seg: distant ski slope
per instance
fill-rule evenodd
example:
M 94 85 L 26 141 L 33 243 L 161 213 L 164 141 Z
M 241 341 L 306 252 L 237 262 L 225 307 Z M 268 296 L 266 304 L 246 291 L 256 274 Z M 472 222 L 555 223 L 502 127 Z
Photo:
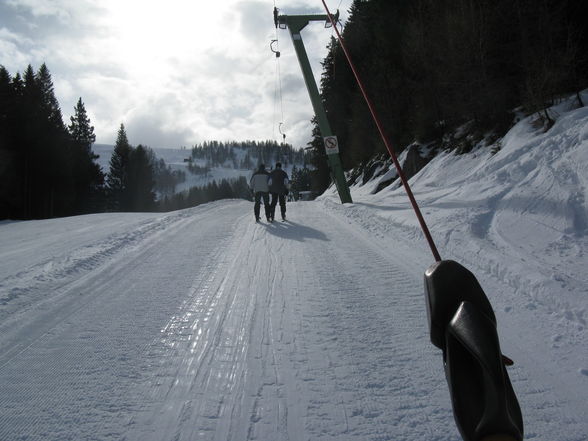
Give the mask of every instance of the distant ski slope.
M 57 440 L 404 440 L 457 440 L 439 353 L 429 342 L 421 277 L 431 260 L 425 249 L 374 216 L 366 229 L 362 205 L 343 207 L 324 202 L 301 202 L 289 205 L 289 222 L 255 224 L 251 204 L 241 201 L 222 201 L 168 214 L 103 214 L 44 221 L 1 223 L 0 232 L 2 271 L 0 285 L 0 439 Z M 506 352 L 518 362 L 510 372 L 522 405 L 528 430 L 537 440 L 582 439 L 587 432 L 585 401 L 580 398 L 586 376 L 557 375 L 554 361 L 545 359 L 540 319 L 529 311 L 510 311 L 505 319 L 503 299 L 495 304 Z M 495 300 L 501 281 L 482 273 L 481 281 Z M 583 355 L 568 355 L 577 362 Z
M 185 173 L 185 181 L 178 184 L 175 190 L 178 193 L 188 190 L 193 187 L 203 187 L 215 180 L 219 182 L 224 179 L 230 180 L 237 179 L 242 176 L 249 180 L 254 170 L 243 169 L 228 167 L 213 167 L 206 176 L 193 174 L 188 169 L 186 160 L 191 156 L 191 149 L 179 148 L 152 148 L 158 159 L 163 159 L 167 165 L 171 167 L 173 171 L 181 171 Z M 94 153 L 100 155 L 97 161 L 104 173 L 108 173 L 109 169 L 109 163 L 114 147 L 113 145 L 99 144 L 95 144 L 92 148 Z M 299 169 L 304 165 L 298 162 L 297 164 L 284 164 L 284 168 L 290 175 L 293 165 L 296 165 Z M 242 160 L 246 151 L 236 148 L 237 159 Z M 199 159 L 194 162 L 201 166 L 205 166 L 207 161 Z M 267 168 L 273 167 L 274 163 L 267 163 Z

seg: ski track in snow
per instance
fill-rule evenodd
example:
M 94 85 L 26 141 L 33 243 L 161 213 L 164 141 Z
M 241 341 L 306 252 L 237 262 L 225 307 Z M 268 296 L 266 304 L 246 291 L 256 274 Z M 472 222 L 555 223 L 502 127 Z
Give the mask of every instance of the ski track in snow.
M 289 222 L 253 223 L 252 205 L 241 201 L 222 201 L 166 215 L 138 215 L 121 223 L 112 220 L 119 215 L 100 215 L 92 220 L 96 231 L 88 240 L 70 238 L 77 233 L 55 232 L 54 254 L 34 253 L 34 246 L 8 246 L 5 250 L 17 261 L 32 258 L 30 266 L 0 280 L 0 366 L 0 440 L 174 440 L 354 441 L 415 440 L 460 440 L 453 419 L 439 351 L 429 343 L 421 274 L 433 260 L 411 225 L 392 224 L 362 204 L 343 206 L 328 201 L 289 204 Z M 496 308 L 504 350 L 518 362 L 509 372 L 523 409 L 528 440 L 584 440 L 588 431 L 584 390 L 574 390 L 570 375 L 588 376 L 580 371 L 556 373 L 565 365 L 568 344 L 544 360 L 536 345 L 554 334 L 552 328 L 543 331 L 540 323 L 523 335 L 510 314 L 514 307 L 527 324 L 534 323 L 537 310 L 523 308 L 516 298 L 494 294 L 510 290 L 508 279 L 491 269 L 477 274 Z M 2 243 L 12 244 L 7 235 Z
M 59 440 L 337 440 L 458 439 L 455 428 L 447 424 L 452 418 L 437 355 L 430 349 L 426 336 L 420 279 L 376 245 L 365 246 L 365 237 L 311 203 L 291 204 L 293 221 L 257 224 L 252 222 L 251 205 L 241 202 L 213 204 L 166 216 L 154 215 L 133 227 L 72 251 L 69 259 L 65 249 L 41 279 L 37 268 L 48 266 L 43 257 L 17 277 L 5 277 L 2 291 L 23 285 L 27 292 L 6 301 L 5 308 L 18 304 L 14 314 L 20 320 L 3 321 L 0 360 L 0 440 Z M 88 247 L 94 251 L 92 262 L 76 258 Z M 366 276 L 376 265 L 382 265 L 380 273 Z
M 588 407 L 586 403 L 586 388 L 578 388 L 578 375 L 585 375 L 574 361 L 583 358 L 588 351 L 585 328 L 577 323 L 576 317 L 570 315 L 560 320 L 551 308 L 543 303 L 543 297 L 533 297 L 533 288 L 519 281 L 514 292 L 508 277 L 512 269 L 498 265 L 488 268 L 484 257 L 477 255 L 469 261 L 472 246 L 460 248 L 459 242 L 446 258 L 452 258 L 465 264 L 473 271 L 491 300 L 496 313 L 503 352 L 515 359 L 515 364 L 509 371 L 513 386 L 521 404 L 526 431 L 524 439 L 555 440 L 585 440 L 588 435 Z M 344 206 L 327 199 L 320 202 L 328 212 L 339 215 L 338 220 L 347 224 L 349 228 L 364 232 L 363 243 L 391 250 L 397 255 L 404 256 L 403 264 L 408 272 L 420 271 L 421 275 L 434 260 L 423 238 L 409 226 L 381 217 L 361 203 Z M 424 326 L 420 335 L 428 335 L 424 305 L 417 302 L 415 307 L 422 309 L 423 317 L 413 322 L 412 327 Z M 442 375 L 442 363 L 440 355 L 435 365 Z M 504 263 L 513 262 L 507 249 L 502 251 L 508 256 Z M 423 350 L 429 352 L 436 350 L 430 347 Z M 411 360 L 418 366 L 422 361 Z M 565 423 L 565 433 L 560 432 Z M 461 254 L 455 250 L 467 251 Z M 418 292 L 422 297 L 422 287 Z
M 85 258 L 71 266 L 71 271 L 62 271 L 62 265 L 43 279 L 29 277 L 28 304 L 0 326 L 2 337 L 0 361 L 0 439 L 119 439 L 116 433 L 102 430 L 105 424 L 121 429 L 120 418 L 137 406 L 127 398 L 143 367 L 142 348 L 149 342 L 144 340 L 175 308 L 174 293 L 166 300 L 169 288 L 182 281 L 175 265 L 176 259 L 162 260 L 158 251 L 164 237 L 175 238 L 179 253 L 188 253 L 190 248 L 180 246 L 182 227 L 186 228 L 187 212 L 174 216 L 164 216 L 107 239 L 104 247 L 98 247 L 90 266 Z M 145 266 L 154 268 L 157 278 L 144 277 Z M 14 279 L 9 278 L 3 280 L 3 287 Z M 77 257 L 79 250 L 73 249 L 71 254 Z M 75 257 L 64 261 L 76 261 Z
M 375 340 L 364 334 L 386 326 L 391 317 L 377 311 L 389 303 L 389 299 L 378 295 L 377 289 L 393 281 L 403 290 L 416 284 L 400 270 L 387 272 L 385 279 L 374 286 L 353 283 L 354 278 L 361 280 L 369 264 L 356 268 L 356 259 L 337 247 L 344 237 L 331 237 L 334 230 L 314 227 L 328 227 L 324 213 L 317 214 L 310 208 L 303 211 L 305 226 L 296 222 L 252 225 L 249 214 L 235 236 L 241 238 L 229 246 L 224 256 L 233 256 L 230 261 L 214 263 L 218 270 L 199 281 L 192 291 L 195 295 L 165 327 L 165 348 L 154 342 L 165 353 L 156 358 L 165 361 L 158 370 L 147 409 L 135 422 L 136 431 L 128 439 L 166 439 L 173 432 L 173 439 L 251 439 L 274 440 L 334 439 L 398 439 L 398 428 L 391 430 L 389 426 L 404 427 L 404 432 L 431 436 L 441 425 L 435 420 L 423 425 L 421 412 L 452 418 L 446 405 L 441 412 L 437 408 L 425 409 L 424 396 L 432 390 L 442 390 L 435 381 L 427 391 L 421 381 L 416 388 L 405 383 L 411 368 L 400 366 L 411 362 L 412 339 L 394 344 L 399 329 L 390 328 L 388 337 L 382 336 Z M 384 257 L 370 249 L 368 258 L 384 263 Z M 214 310 L 218 313 L 203 324 L 202 312 Z M 332 272 L 335 267 L 347 274 L 342 281 Z M 350 250 L 357 250 L 363 239 L 349 242 Z M 373 357 L 373 346 L 381 346 L 381 355 Z M 420 303 L 412 308 L 418 316 L 423 312 Z M 410 335 L 413 331 L 404 324 L 398 327 Z M 387 367 L 381 373 L 373 368 L 380 364 Z M 365 313 L 370 311 L 372 316 L 367 327 Z M 364 302 L 366 294 L 375 297 L 374 301 Z M 348 241 L 355 236 L 344 230 L 345 237 Z M 312 274 L 316 267 L 324 269 L 316 276 Z M 423 399 L 405 399 L 420 394 Z

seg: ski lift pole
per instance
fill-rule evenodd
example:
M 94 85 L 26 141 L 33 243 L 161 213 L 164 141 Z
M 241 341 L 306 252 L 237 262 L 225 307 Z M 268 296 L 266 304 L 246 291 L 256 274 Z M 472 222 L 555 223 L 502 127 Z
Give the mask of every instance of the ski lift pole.
M 304 45 L 301 34 L 301 30 L 308 25 L 310 21 L 320 21 L 330 24 L 328 15 L 279 15 L 277 8 L 274 8 L 274 16 L 275 26 L 284 29 L 288 28 L 291 36 L 292 40 L 314 111 L 316 116 L 320 131 L 325 143 L 325 148 L 334 180 L 340 199 L 342 203 L 352 203 L 351 195 L 345 177 L 339 155 L 338 142 L 331 129 L 320 95 Z M 338 20 L 338 13 L 334 18 Z

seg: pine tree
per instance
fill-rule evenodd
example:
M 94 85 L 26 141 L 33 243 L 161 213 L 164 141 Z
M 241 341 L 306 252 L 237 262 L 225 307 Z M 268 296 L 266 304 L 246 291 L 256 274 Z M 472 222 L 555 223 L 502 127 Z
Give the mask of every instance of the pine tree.
M 72 155 L 74 167 L 73 171 L 74 175 L 76 196 L 76 211 L 80 213 L 102 211 L 103 194 L 104 176 L 99 166 L 95 161 L 100 157 L 92 152 L 91 147 L 95 140 L 94 127 L 90 125 L 90 120 L 87 115 L 85 107 L 80 96 L 75 109 L 75 114 L 70 118 L 71 123 L 68 128 L 72 141 Z
M 0 104 L 1 121 L 0 132 L 0 150 L 4 150 L 0 168 L 1 180 L 0 184 L 2 195 L 1 199 L 4 203 L 0 214 L 0 218 L 23 219 L 30 217 L 30 182 L 31 174 L 29 170 L 31 159 L 30 144 L 31 134 L 31 127 L 26 116 L 24 95 L 25 87 L 22 77 L 18 72 L 12 79 L 7 70 L 1 67 L 0 72 L 1 81 Z M 34 81 L 34 74 L 31 67 L 32 77 Z
M 0 150 L 5 150 L 12 149 L 10 138 L 11 133 L 10 123 L 11 113 L 13 113 L 13 109 L 11 109 L 12 99 L 13 93 L 12 95 L 11 79 L 10 75 L 4 66 L 0 65 Z
M 314 169 L 311 176 L 312 190 L 320 194 L 324 192 L 332 182 L 330 168 L 324 146 L 323 140 L 320 134 L 320 131 L 316 117 L 312 119 L 313 128 L 312 132 L 313 138 L 308 144 L 309 148 L 309 160 Z
M 89 155 L 92 155 L 91 146 L 95 141 L 96 137 L 94 133 L 94 127 L 90 125 L 90 120 L 88 116 L 83 102 L 80 97 L 74 109 L 75 111 L 74 116 L 70 117 L 71 123 L 69 127 L 69 131 L 74 141 L 86 150 Z
M 153 168 L 149 153 L 146 147 L 139 145 L 131 150 L 129 159 L 128 188 L 128 192 L 130 207 L 130 211 L 150 211 L 154 209 L 155 195 L 153 190 L 155 184 Z
M 111 210 L 130 210 L 130 199 L 128 193 L 128 178 L 131 149 L 124 126 L 121 122 L 117 137 L 114 150 L 109 163 L 110 169 L 107 178 L 107 185 L 108 203 Z
M 162 195 L 166 196 L 174 194 L 178 179 L 178 174 L 174 173 L 171 167 L 166 165 L 165 161 L 162 159 L 157 160 L 154 154 L 151 160 L 153 168 L 155 184 L 155 189 Z
M 24 75 L 24 83 L 22 99 L 22 134 L 21 143 L 25 165 L 25 218 L 45 218 L 72 214 L 74 202 L 72 170 L 73 166 L 69 152 L 70 137 L 63 122 L 60 108 L 54 93 L 53 81 L 47 67 L 44 63 L 36 74 L 29 64 Z
M 218 199 L 227 199 L 232 198 L 234 197 L 232 188 L 230 184 L 226 179 L 222 179 L 218 190 L 219 191 L 218 195 Z
M 14 111 L 12 108 L 12 98 L 13 98 L 10 75 L 6 69 L 0 65 L 0 219 L 13 217 L 18 211 L 19 199 L 19 179 L 17 171 L 20 169 L 19 165 L 18 156 L 11 138 L 12 138 L 11 120 L 14 115 Z
M 53 126 L 59 129 L 65 129 L 61 111 L 59 104 L 55 96 L 53 83 L 51 75 L 45 63 L 43 63 L 36 74 L 36 81 L 41 100 L 42 111 L 44 115 L 50 122 Z

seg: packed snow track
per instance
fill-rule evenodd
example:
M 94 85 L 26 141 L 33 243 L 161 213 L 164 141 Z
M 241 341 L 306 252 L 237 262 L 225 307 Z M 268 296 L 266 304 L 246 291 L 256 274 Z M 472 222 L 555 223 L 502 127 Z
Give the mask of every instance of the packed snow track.
M 422 354 L 432 353 L 427 346 L 420 280 L 342 223 L 334 228 L 335 217 L 301 202 L 291 209 L 293 221 L 255 224 L 250 204 L 235 201 L 164 215 L 129 215 L 124 224 L 119 215 L 86 215 L 87 228 L 54 222 L 53 243 L 50 237 L 29 237 L 7 242 L 4 252 L 19 261 L 18 253 L 39 252 L 35 241 L 47 241 L 44 256 L 26 255 L 35 265 L 4 275 L 2 300 L 11 313 L 2 318 L 0 356 L 0 440 L 291 440 L 394 439 L 401 432 L 415 438 L 439 439 L 451 417 L 448 405 L 440 409 L 429 397 L 445 393 L 442 381 L 423 381 L 421 372 L 433 358 L 425 356 L 425 364 L 411 359 L 412 346 L 420 344 Z M 365 277 L 375 266 L 382 269 Z
M 440 354 L 429 344 L 421 277 L 428 262 L 415 267 L 414 258 L 385 246 L 334 211 L 314 202 L 290 204 L 290 221 L 255 224 L 251 204 L 241 201 L 223 201 L 168 214 L 102 214 L 46 221 L 3 223 L 0 230 L 2 267 L 0 273 L 0 441 L 26 440 L 231 441 L 381 440 L 458 440 L 442 370 Z M 538 386 L 515 369 L 513 382 L 533 389 Z M 556 405 L 541 403 L 540 409 L 556 409 Z M 574 427 L 574 415 L 567 416 L 572 431 Z

